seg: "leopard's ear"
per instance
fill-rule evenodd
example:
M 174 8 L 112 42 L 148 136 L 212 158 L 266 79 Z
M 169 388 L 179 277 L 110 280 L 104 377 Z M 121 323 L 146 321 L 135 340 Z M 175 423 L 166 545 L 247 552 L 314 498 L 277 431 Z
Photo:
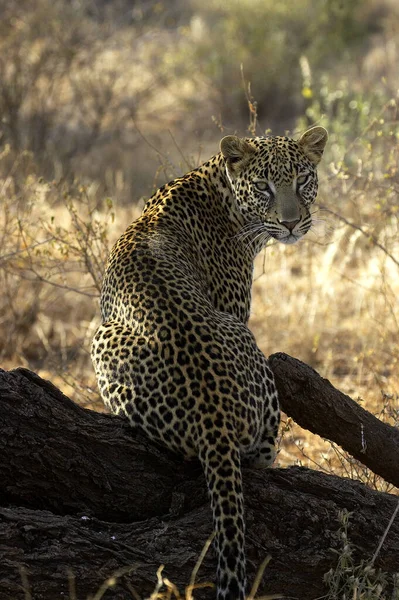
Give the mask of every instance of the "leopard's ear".
M 320 162 L 328 138 L 328 134 L 325 128 L 320 126 L 315 126 L 303 133 L 298 142 L 306 156 L 316 165 Z
M 230 171 L 234 172 L 239 170 L 246 162 L 251 155 L 256 152 L 255 148 L 246 140 L 233 135 L 228 135 L 223 138 L 220 143 L 220 149 L 226 161 Z

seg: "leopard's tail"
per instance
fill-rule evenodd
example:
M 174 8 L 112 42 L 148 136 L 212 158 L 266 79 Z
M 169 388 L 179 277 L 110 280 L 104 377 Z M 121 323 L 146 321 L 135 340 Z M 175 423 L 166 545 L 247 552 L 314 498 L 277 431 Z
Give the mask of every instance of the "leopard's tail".
M 221 439 L 210 445 L 203 444 L 199 451 L 199 456 L 204 469 L 210 494 L 215 534 L 215 542 L 218 560 L 217 573 L 217 600 L 244 600 L 246 581 L 244 543 L 245 529 L 240 454 L 238 445 L 221 435 Z

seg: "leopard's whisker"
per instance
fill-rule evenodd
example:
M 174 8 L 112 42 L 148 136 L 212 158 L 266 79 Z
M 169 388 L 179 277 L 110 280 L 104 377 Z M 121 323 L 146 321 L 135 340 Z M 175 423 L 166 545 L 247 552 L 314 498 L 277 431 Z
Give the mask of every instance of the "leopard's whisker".
M 255 222 L 251 222 L 245 225 L 233 236 L 232 235 L 232 239 L 243 237 L 259 229 L 259 227 L 263 227 L 263 223 L 261 221 L 257 221 Z

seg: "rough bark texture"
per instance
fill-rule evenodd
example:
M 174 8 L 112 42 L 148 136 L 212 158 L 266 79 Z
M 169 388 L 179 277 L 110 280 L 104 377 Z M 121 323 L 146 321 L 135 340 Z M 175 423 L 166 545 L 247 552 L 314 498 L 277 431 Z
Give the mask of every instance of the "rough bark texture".
M 373 471 L 395 486 L 399 488 L 399 429 L 382 422 L 349 397 L 332 386 L 328 380 L 320 377 L 314 369 L 298 360 L 282 353 L 278 353 L 270 356 L 269 360 L 275 376 L 282 409 L 302 427 L 336 443 Z
M 105 592 L 104 599 L 133 599 L 132 588 L 143 598 L 154 590 L 158 565 L 165 564 L 164 574 L 183 591 L 202 548 L 212 530 L 211 515 L 201 468 L 197 462 L 187 463 L 144 440 L 122 419 L 79 408 L 52 385 L 24 368 L 0 374 L 0 600 L 25 600 L 28 584 L 33 600 L 66 598 L 82 600 L 95 593 L 104 580 L 122 567 L 131 566 L 133 571 L 119 577 L 116 585 Z M 323 574 L 336 564 L 337 556 L 331 549 L 340 547 L 338 513 L 342 508 L 351 511 L 350 538 L 356 546 L 358 558 L 371 559 L 397 503 L 397 497 L 370 490 L 360 483 L 297 467 L 264 471 L 244 470 L 244 489 L 246 505 L 248 571 L 250 583 L 265 556 L 270 554 L 272 559 L 264 574 L 259 593 L 283 593 L 287 599 L 311 600 L 327 593 L 322 581 Z M 284 408 L 287 412 L 291 398 L 302 405 L 317 433 L 325 427 L 322 414 L 320 428 L 314 420 L 314 400 L 333 402 L 338 428 L 352 425 L 350 418 L 342 419 L 331 393 L 340 394 L 307 366 L 275 354 L 272 359 Z M 399 519 L 395 519 L 375 564 L 391 574 L 399 570 Z M 197 581 L 214 581 L 216 558 L 211 547 L 199 571 Z M 195 593 L 195 598 L 213 598 L 215 592 L 205 589 Z M 398 456 L 398 446 L 391 449 Z

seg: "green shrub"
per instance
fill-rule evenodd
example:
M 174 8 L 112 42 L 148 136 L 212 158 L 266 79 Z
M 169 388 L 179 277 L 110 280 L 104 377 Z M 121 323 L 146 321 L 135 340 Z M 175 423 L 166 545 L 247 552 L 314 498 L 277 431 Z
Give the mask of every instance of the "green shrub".
M 302 109 L 300 57 L 305 54 L 313 69 L 318 70 L 325 68 L 333 61 L 346 60 L 353 55 L 353 50 L 366 41 L 369 34 L 368 19 L 362 17 L 365 3 L 360 0 L 351 0 L 344 2 L 337 0 L 304 0 L 277 2 L 273 0 L 250 0 L 225 3 L 214 0 L 202 1 L 192 0 L 195 13 L 190 24 L 183 32 L 187 40 L 181 44 L 174 58 L 176 73 L 184 73 L 185 77 L 200 81 L 202 77 L 217 94 L 220 109 L 229 126 L 233 126 L 246 115 L 246 104 L 241 85 L 240 68 L 242 64 L 246 79 L 251 82 L 254 95 L 259 101 L 260 118 L 266 118 L 269 125 L 272 119 L 288 119 Z

